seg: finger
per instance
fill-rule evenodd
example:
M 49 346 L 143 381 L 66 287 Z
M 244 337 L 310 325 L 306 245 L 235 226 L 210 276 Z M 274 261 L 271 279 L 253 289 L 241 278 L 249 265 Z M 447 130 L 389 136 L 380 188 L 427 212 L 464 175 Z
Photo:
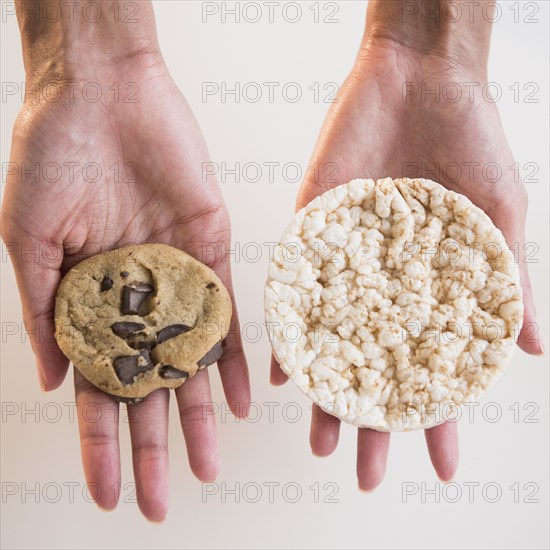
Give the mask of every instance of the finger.
M 89 492 L 99 507 L 108 510 L 115 508 L 119 499 L 120 485 L 120 463 L 118 434 L 119 406 L 116 400 L 99 390 L 89 382 L 75 368 L 74 379 L 78 419 L 81 445 L 81 451 L 84 474 L 89 487 Z
M 166 516 L 168 505 L 168 426 L 169 390 L 164 388 L 151 393 L 144 401 L 134 405 L 127 405 L 128 418 L 131 438 L 134 475 L 136 484 L 136 491 L 139 507 L 145 517 L 152 521 L 163 521 Z
M 280 386 L 287 382 L 288 378 L 286 374 L 282 370 L 280 366 L 273 355 L 271 355 L 270 378 L 270 383 L 275 386 Z
M 357 447 L 357 477 L 360 490 L 368 492 L 374 490 L 381 482 L 385 474 L 390 440 L 390 432 L 380 432 L 370 429 L 363 428 L 358 430 Z
M 204 369 L 177 389 L 176 394 L 181 424 L 185 439 L 190 467 L 196 477 L 203 482 L 213 481 L 216 477 L 219 469 L 219 459 L 214 412 L 209 383 L 208 372 Z
M 425 430 L 425 435 L 430 458 L 437 475 L 442 481 L 447 482 L 452 479 L 456 471 L 458 464 L 459 453 L 458 442 L 458 432 L 456 422 L 446 422 L 437 426 Z
M 524 312 L 523 324 L 518 337 L 518 344 L 520 348 L 528 354 L 537 355 L 544 355 L 544 346 L 541 333 L 537 321 L 533 294 L 524 253 L 523 251 L 522 255 L 523 257 L 520 266 L 520 275 L 523 294 Z
M 333 416 L 328 414 L 318 406 L 314 404 L 312 408 L 311 424 L 310 429 L 310 444 L 313 454 L 320 457 L 325 457 L 331 454 L 336 448 L 338 444 L 341 423 L 339 419 Z
M 244 352 L 237 309 L 232 285 L 229 261 L 224 259 L 215 270 L 231 296 L 232 306 L 232 317 L 222 356 L 218 362 L 218 367 L 228 406 L 237 417 L 245 418 L 249 410 L 250 400 L 250 386 L 247 361 Z
M 22 303 L 24 324 L 28 334 L 35 357 L 41 388 L 45 391 L 53 390 L 61 384 L 67 373 L 69 362 L 60 350 L 54 337 L 55 331 L 54 318 L 55 296 L 61 277 L 59 270 L 63 256 L 63 248 L 51 242 L 42 242 L 16 234 L 15 238 L 6 237 L 5 244 L 13 264 Z

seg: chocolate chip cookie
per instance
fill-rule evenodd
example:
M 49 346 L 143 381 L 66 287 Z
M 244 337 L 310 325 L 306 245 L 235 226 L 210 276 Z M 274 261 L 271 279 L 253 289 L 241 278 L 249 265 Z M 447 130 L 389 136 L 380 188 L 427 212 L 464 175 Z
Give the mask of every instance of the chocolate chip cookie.
M 178 249 L 160 244 L 146 244 L 125 247 L 91 257 L 74 266 L 64 277 L 58 289 L 55 308 L 56 340 L 64 353 L 90 382 L 102 390 L 126 401 L 135 402 L 160 387 L 176 388 L 203 368 L 217 361 L 223 353 L 223 341 L 229 330 L 232 309 L 231 300 L 225 287 L 210 268 Z

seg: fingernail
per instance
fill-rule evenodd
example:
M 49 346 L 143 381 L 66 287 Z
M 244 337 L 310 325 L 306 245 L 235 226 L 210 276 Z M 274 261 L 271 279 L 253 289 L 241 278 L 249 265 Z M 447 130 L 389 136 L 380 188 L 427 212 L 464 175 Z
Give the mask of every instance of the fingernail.
M 161 524 L 165 521 L 166 517 L 165 515 L 162 519 L 157 519 L 145 518 L 147 519 L 149 523 L 156 524 Z
M 114 511 L 116 508 L 116 503 L 112 508 L 108 508 L 101 505 L 96 502 L 96 506 L 99 511 L 108 513 Z
M 446 484 L 454 482 L 454 476 L 452 476 L 447 480 L 446 480 L 442 478 L 438 475 L 437 474 L 438 479 L 444 484 Z
M 317 453 L 312 449 L 311 448 L 311 452 L 314 457 L 319 458 L 325 458 L 330 455 L 325 454 L 321 454 Z
M 204 484 L 205 483 L 213 483 L 216 481 L 217 477 L 217 475 L 212 475 L 214 476 L 204 476 L 204 479 L 200 479 L 200 482 Z

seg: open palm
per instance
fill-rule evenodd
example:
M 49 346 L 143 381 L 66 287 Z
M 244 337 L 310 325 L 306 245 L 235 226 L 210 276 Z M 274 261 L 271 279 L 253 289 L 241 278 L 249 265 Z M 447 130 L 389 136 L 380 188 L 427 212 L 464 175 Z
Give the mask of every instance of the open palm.
M 525 260 L 524 235 L 527 194 L 514 169 L 514 160 L 506 140 L 495 104 L 483 97 L 481 91 L 487 79 L 485 74 L 473 74 L 457 64 L 436 56 L 423 56 L 389 40 L 369 41 L 359 54 L 355 67 L 343 86 L 324 124 L 313 156 L 311 168 L 300 190 L 297 207 L 301 207 L 326 190 L 356 178 L 419 177 L 434 179 L 448 188 L 464 194 L 487 213 L 502 231 L 509 245 L 517 247 L 525 307 L 524 323 L 518 342 L 524 352 L 542 354 L 542 344 L 538 337 L 533 299 Z M 358 435 L 357 475 L 361 489 L 370 490 L 379 484 L 385 473 L 390 434 L 360 428 Z M 431 459 L 437 473 L 443 480 L 451 480 L 458 462 L 458 441 L 456 424 L 446 423 L 425 431 Z M 325 456 L 334 451 L 338 442 L 340 422 L 317 407 L 312 417 L 310 441 L 314 454 Z M 272 359 L 271 381 L 275 384 L 285 383 L 286 377 Z M 454 83 L 478 83 L 472 91 L 463 87 L 460 99 Z M 422 93 L 422 88 L 440 93 Z M 446 96 L 441 91 L 448 82 Z
M 73 94 L 68 82 L 59 82 L 55 101 L 37 85 L 23 107 L 14 129 L 10 169 L 2 213 L 2 236 L 12 254 L 27 328 L 36 328 L 43 337 L 32 339 L 42 386 L 47 391 L 61 385 L 69 365 L 53 338 L 53 313 L 55 292 L 63 274 L 83 258 L 131 243 L 163 243 L 178 247 L 213 268 L 233 296 L 229 262 L 222 252 L 229 249 L 230 222 L 218 185 L 212 177 L 203 178 L 203 164 L 209 160 L 207 148 L 190 109 L 171 78 L 159 53 L 143 53 L 80 75 Z M 116 506 L 120 484 L 120 465 L 118 439 L 118 402 L 91 385 L 75 370 L 75 385 L 85 474 L 88 482 L 99 484 L 98 505 L 108 509 Z M 152 521 L 165 518 L 168 492 L 167 439 L 169 391 L 164 389 L 154 392 L 142 403 L 128 407 L 138 501 L 142 512 Z M 211 401 L 208 374 L 205 369 L 175 391 L 191 468 L 200 480 L 213 480 L 219 467 L 213 416 L 203 414 L 203 405 Z M 236 307 L 219 368 L 228 404 L 237 414 L 245 409 L 250 398 L 247 368 L 239 335 Z M 88 421 L 84 412 L 92 401 L 100 410 L 100 420 Z M 91 82 L 87 94 L 81 93 L 85 83 Z M 98 88 L 102 98 L 96 101 Z

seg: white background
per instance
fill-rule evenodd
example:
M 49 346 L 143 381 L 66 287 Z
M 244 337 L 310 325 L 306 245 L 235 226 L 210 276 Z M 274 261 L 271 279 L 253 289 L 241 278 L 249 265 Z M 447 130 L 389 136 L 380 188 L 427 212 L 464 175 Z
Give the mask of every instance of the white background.
M 30 344 L 21 341 L 21 335 L 2 338 L 2 412 L 17 406 L 20 413 L 2 417 L 1 449 L 2 501 L 1 543 L 4 548 L 465 548 L 548 548 L 548 357 L 529 357 L 518 349 L 509 368 L 484 400 L 495 405 L 474 411 L 474 422 L 460 421 L 461 460 L 453 486 L 446 490 L 433 473 L 421 432 L 393 435 L 387 477 L 374 494 L 358 492 L 355 471 L 355 429 L 343 425 L 339 448 L 330 458 L 318 459 L 309 453 L 309 403 L 291 383 L 276 389 L 268 384 L 269 346 L 265 333 L 259 342 L 246 344 L 258 421 L 237 422 L 227 413 L 218 426 L 223 465 L 212 496 L 190 473 L 175 407 L 172 401 L 170 434 L 171 494 L 169 515 L 162 526 L 146 522 L 133 501 L 131 462 L 127 426 L 121 425 L 123 490 L 118 510 L 104 514 L 85 498 L 76 423 L 69 413 L 73 395 L 71 378 L 54 394 L 42 394 L 38 387 Z M 366 2 L 339 2 L 336 23 L 314 23 L 311 2 L 302 2 L 302 17 L 291 25 L 276 8 L 274 23 L 267 22 L 267 7 L 260 23 L 221 23 L 219 15 L 202 22 L 202 3 L 164 0 L 154 3 L 160 40 L 167 64 L 198 118 L 215 162 L 250 162 L 307 163 L 329 103 L 313 102 L 312 83 L 342 82 L 351 66 L 362 34 Z M 536 2 L 538 24 L 522 22 L 528 11 L 520 11 L 520 22 L 515 24 L 510 2 L 500 2 L 503 17 L 494 27 L 489 79 L 498 83 L 504 92 L 498 106 L 517 162 L 539 164 L 538 183 L 527 184 L 530 200 L 526 238 L 540 247 L 531 270 L 540 324 L 548 346 L 548 45 L 549 3 Z M 232 218 L 234 241 L 241 244 L 275 242 L 292 215 L 299 183 L 286 182 L 277 168 L 275 181 L 270 184 L 267 169 L 257 184 L 228 177 L 222 188 Z M 255 104 L 229 97 L 223 104 L 219 95 L 202 102 L 202 82 L 225 82 L 231 87 L 235 82 L 299 82 L 304 98 L 295 104 L 284 101 L 279 92 L 271 104 L 265 97 Z M 234 261 L 234 280 L 242 324 L 261 323 L 268 248 L 257 263 Z M 2 83 L 24 81 L 16 17 L 7 15 L 1 22 Z M 20 305 L 11 265 L 2 252 L 2 322 L 21 322 Z M 2 163 L 9 161 L 10 131 L 21 102 L 17 96 L 2 99 Z M 538 104 L 515 103 L 509 85 L 536 81 Z M 515 422 L 510 406 L 519 402 L 520 421 L 527 415 L 524 404 L 535 402 L 537 423 Z M 219 377 L 211 371 L 215 401 L 223 402 Z M 420 491 L 403 502 L 403 482 Z M 535 503 L 522 502 L 532 493 L 527 483 L 536 484 Z M 499 501 L 491 503 L 496 485 L 484 486 L 492 482 L 503 490 Z M 478 484 L 470 503 L 466 483 Z M 271 423 L 267 402 L 278 402 Z M 518 504 L 510 487 L 516 482 L 520 488 Z M 493 424 L 486 419 L 500 410 L 502 418 Z M 40 494 L 22 495 L 38 483 Z M 240 502 L 226 490 L 238 488 Z M 439 494 L 420 495 L 422 486 Z M 314 484 L 320 488 L 319 503 L 315 501 Z M 37 416 L 20 412 L 37 407 Z M 301 419 L 291 423 L 298 406 Z M 272 499 L 266 482 L 275 484 Z M 292 503 L 298 486 L 302 497 Z M 74 498 L 70 494 L 68 483 L 74 483 Z M 463 495 L 453 504 L 458 489 Z

